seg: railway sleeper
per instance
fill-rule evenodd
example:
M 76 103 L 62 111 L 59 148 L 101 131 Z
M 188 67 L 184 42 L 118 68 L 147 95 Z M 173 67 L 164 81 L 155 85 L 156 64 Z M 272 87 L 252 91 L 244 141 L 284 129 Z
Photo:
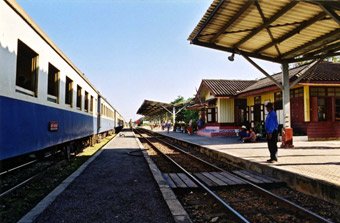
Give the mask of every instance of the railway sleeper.
M 251 182 L 255 184 L 263 184 L 268 185 L 282 183 L 275 179 L 267 177 L 262 177 L 262 175 L 256 174 L 251 171 L 243 170 L 238 171 L 232 171 L 235 173 L 226 172 L 228 171 L 220 172 L 206 172 L 194 173 L 193 175 L 206 185 L 210 187 L 221 187 L 239 185 L 243 185 L 248 184 L 241 178 L 244 178 Z M 163 177 L 171 188 L 198 188 L 197 184 L 188 177 L 183 173 L 163 173 Z M 236 173 L 239 176 L 235 176 Z

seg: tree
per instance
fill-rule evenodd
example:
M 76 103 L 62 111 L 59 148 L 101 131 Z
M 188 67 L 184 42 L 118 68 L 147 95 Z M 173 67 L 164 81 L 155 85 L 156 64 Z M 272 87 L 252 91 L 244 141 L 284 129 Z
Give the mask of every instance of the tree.
M 183 109 L 183 110 L 179 112 L 176 116 L 176 122 L 178 122 L 182 121 L 186 123 L 190 123 L 188 122 L 192 119 L 193 121 L 198 120 L 198 112 L 196 111 Z M 179 109 L 181 108 L 192 101 L 192 98 L 188 98 L 186 101 L 183 96 L 178 96 L 175 100 L 170 103 L 174 105 L 178 105 L 182 104 Z

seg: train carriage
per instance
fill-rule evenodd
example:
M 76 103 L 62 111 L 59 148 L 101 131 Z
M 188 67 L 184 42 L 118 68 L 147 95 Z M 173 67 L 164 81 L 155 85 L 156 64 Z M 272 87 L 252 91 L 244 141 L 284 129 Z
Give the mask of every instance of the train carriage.
M 0 127 L 0 160 L 6 159 L 29 153 L 40 151 L 57 146 L 68 147 L 74 144 L 75 140 L 92 139 L 97 135 L 106 132 L 112 132 L 117 125 L 114 118 L 115 110 L 109 103 L 96 89 L 83 74 L 62 52 L 32 20 L 15 1 L 0 1 Z

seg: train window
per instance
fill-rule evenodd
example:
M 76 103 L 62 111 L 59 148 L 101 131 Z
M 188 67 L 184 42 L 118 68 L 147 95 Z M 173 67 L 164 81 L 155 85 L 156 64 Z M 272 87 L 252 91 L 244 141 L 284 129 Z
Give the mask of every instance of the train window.
M 53 102 L 58 103 L 59 91 L 59 70 L 51 64 L 49 62 L 48 71 L 48 95 L 47 100 Z
M 82 97 L 81 92 L 82 88 L 78 85 L 77 86 L 77 96 L 76 107 L 80 109 L 81 109 L 81 108 L 82 102 L 81 104 L 82 100 Z
M 73 90 L 73 82 L 70 78 L 66 77 L 65 90 L 65 104 L 67 104 L 71 106 L 72 106 Z
M 85 91 L 85 98 L 84 109 L 87 113 L 89 111 L 88 109 L 89 105 L 88 107 L 89 101 L 88 95 L 89 96 L 87 91 Z
M 93 107 L 94 99 L 92 95 L 90 98 L 90 112 L 93 113 Z
M 16 89 L 18 92 L 26 94 L 33 96 L 37 96 L 38 68 L 38 54 L 29 47 L 24 43 L 22 41 L 18 40 L 17 56 L 16 73 L 16 85 L 21 88 Z

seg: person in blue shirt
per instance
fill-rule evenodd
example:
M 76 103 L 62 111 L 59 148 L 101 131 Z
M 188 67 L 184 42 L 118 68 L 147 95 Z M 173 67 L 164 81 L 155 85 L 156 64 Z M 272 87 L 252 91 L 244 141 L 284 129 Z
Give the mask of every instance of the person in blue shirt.
M 278 149 L 277 145 L 278 137 L 278 125 L 277 116 L 273 108 L 273 104 L 270 102 L 269 102 L 265 105 L 268 112 L 268 114 L 265 121 L 265 128 L 267 139 L 268 147 L 270 154 L 270 159 L 266 161 L 270 163 L 276 162 L 278 161 L 277 156 Z
M 241 128 L 241 130 L 239 132 L 239 136 L 241 141 L 244 141 L 242 140 L 246 137 L 249 137 L 249 134 L 247 130 L 247 127 L 243 125 Z

